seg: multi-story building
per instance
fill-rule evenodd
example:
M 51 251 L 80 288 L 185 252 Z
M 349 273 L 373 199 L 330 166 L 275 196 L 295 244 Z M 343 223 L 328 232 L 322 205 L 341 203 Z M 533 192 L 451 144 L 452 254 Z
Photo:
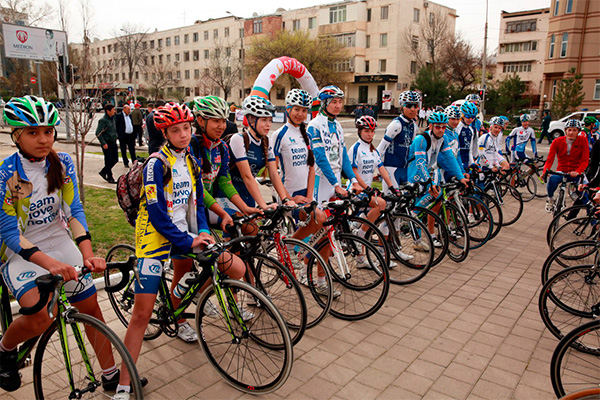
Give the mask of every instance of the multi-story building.
M 502 80 L 509 75 L 517 74 L 528 86 L 528 94 L 536 97 L 540 95 L 543 76 L 544 45 L 548 30 L 549 8 L 512 12 L 501 11 L 500 30 L 497 63 L 495 75 L 495 80 Z
M 600 1 L 594 0 L 552 0 L 545 49 L 542 95 L 545 99 L 542 106 L 550 107 L 560 80 L 569 75 L 572 69 L 583 75 L 583 89 L 586 95 L 579 109 L 600 109 Z

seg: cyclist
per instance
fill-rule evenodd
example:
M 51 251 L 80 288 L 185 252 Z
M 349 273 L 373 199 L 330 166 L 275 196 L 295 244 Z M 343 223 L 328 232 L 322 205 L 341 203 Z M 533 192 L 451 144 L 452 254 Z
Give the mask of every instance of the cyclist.
M 527 158 L 525 151 L 528 142 L 529 140 L 535 157 L 538 156 L 536 145 L 535 131 L 528 125 L 530 124 L 529 115 L 524 114 L 520 116 L 521 126 L 514 128 L 505 140 L 507 155 L 511 155 L 511 162 Z M 510 141 L 514 141 L 511 148 Z
M 307 131 L 309 135 L 316 163 L 315 180 L 315 198 L 320 205 L 323 201 L 328 201 L 335 195 L 347 196 L 347 192 L 342 186 L 341 176 L 342 172 L 350 181 L 350 188 L 359 193 L 363 190 L 357 182 L 348 157 L 342 127 L 336 118 L 343 109 L 344 92 L 336 86 L 330 85 L 321 89 L 318 96 L 321 103 L 319 114 L 309 123 Z
M 56 140 L 56 127 L 60 122 L 58 111 L 52 103 L 36 96 L 25 96 L 11 99 L 4 107 L 4 119 L 11 128 L 11 138 L 19 150 L 0 162 L 0 197 L 2 204 L 0 211 L 0 255 L 2 276 L 7 286 L 22 307 L 31 307 L 39 301 L 39 295 L 35 282 L 35 278 L 49 273 L 62 275 L 66 282 L 64 288 L 71 303 L 81 311 L 103 321 L 102 313 L 98 305 L 96 290 L 91 274 L 87 274 L 80 279 L 73 265 L 83 265 L 96 272 L 102 272 L 106 266 L 104 259 L 94 256 L 84 210 L 80 200 L 74 164 L 68 153 L 58 153 L 51 148 Z M 37 314 L 19 317 L 11 324 L 0 340 L 0 387 L 7 391 L 17 390 L 21 384 L 21 377 L 17 367 L 17 345 L 42 333 L 52 324 L 47 311 L 44 307 Z M 103 371 L 102 384 L 105 390 L 114 390 L 119 377 L 119 372 L 111 353 L 105 349 L 96 353 Z M 101 349 L 104 344 L 92 341 L 96 348 Z M 64 228 L 65 221 L 70 229 L 70 233 Z
M 492 169 L 495 173 L 498 169 L 507 170 L 510 168 L 509 163 L 505 160 L 501 153 L 499 145 L 502 141 L 502 133 L 503 121 L 498 117 L 494 117 L 489 120 L 490 128 L 489 132 L 481 136 L 478 141 L 479 151 L 479 155 L 478 164 L 482 167 L 486 167 Z
M 399 94 L 399 104 L 401 108 L 401 115 L 396 118 L 390 123 L 386 129 L 384 137 L 377 148 L 378 152 L 382 156 L 384 165 L 395 187 L 408 181 L 407 174 L 409 148 L 415 136 L 418 132 L 417 118 L 419 110 L 421 106 L 421 94 L 415 91 L 405 91 Z M 384 192 L 389 193 L 388 185 L 384 182 L 383 186 Z
M 590 153 L 596 140 L 598 139 L 595 130 L 596 123 L 598 122 L 596 118 L 591 116 L 584 117 L 583 124 L 584 126 L 582 132 L 586 135 L 589 145 Z
M 586 136 L 579 135 L 581 128 L 581 122 L 576 119 L 569 119 L 565 125 L 566 135 L 558 138 L 553 141 L 550 147 L 548 156 L 543 171 L 542 178 L 546 180 L 547 175 L 554 162 L 554 158 L 558 157 L 558 165 L 555 170 L 570 174 L 569 181 L 575 181 L 577 177 L 585 171 L 588 165 L 589 159 L 589 148 Z M 547 190 L 548 196 L 545 208 L 547 212 L 552 212 L 554 203 L 553 194 L 562 180 L 562 176 L 554 175 L 547 178 Z
M 469 102 L 473 104 L 479 109 L 480 104 L 482 100 L 480 96 L 477 94 L 470 94 L 465 97 L 465 102 Z M 477 138 L 478 138 L 483 125 L 481 121 L 479 119 L 477 114 L 471 124 L 471 126 L 477 134 Z
M 461 115 L 460 110 L 457 106 L 449 105 L 444 111 L 448 118 L 448 121 L 445 133 L 445 140 L 448 145 L 452 150 L 452 152 L 457 161 L 462 172 L 464 176 L 468 178 L 469 174 L 466 173 L 462 164 L 459 159 L 459 148 L 458 135 L 456 129 L 460 121 Z M 443 181 L 447 181 L 452 177 L 444 171 L 442 174 Z
M 204 207 L 200 200 L 203 194 L 203 188 L 196 162 L 187 149 L 191 139 L 191 123 L 194 119 L 192 113 L 187 106 L 174 103 L 169 103 L 154 110 L 154 125 L 162 131 L 167 143 L 159 150 L 168 163 L 164 164 L 161 158 L 152 158 L 144 168 L 143 177 L 143 190 L 140 202 L 140 207 L 136 222 L 136 250 L 140 281 L 135 283 L 135 304 L 124 342 L 135 362 L 139 357 L 144 333 L 152 314 L 162 274 L 163 264 L 170 255 L 190 253 L 194 248 L 215 242 L 209 233 Z M 245 271 L 245 266 L 239 258 L 228 253 L 220 255 L 219 268 L 233 279 L 240 279 Z M 129 375 L 122 373 L 117 390 L 116 399 L 128 399 L 130 390 Z M 171 178 L 165 180 L 164 175 Z
M 477 107 L 474 103 L 466 102 L 461 107 L 461 119 L 455 130 L 458 136 L 459 152 L 460 158 L 459 162 L 461 162 L 465 171 L 468 171 L 471 166 L 474 165 L 478 155 L 477 139 L 476 132 L 472 126 L 474 119 L 477 117 L 478 111 Z

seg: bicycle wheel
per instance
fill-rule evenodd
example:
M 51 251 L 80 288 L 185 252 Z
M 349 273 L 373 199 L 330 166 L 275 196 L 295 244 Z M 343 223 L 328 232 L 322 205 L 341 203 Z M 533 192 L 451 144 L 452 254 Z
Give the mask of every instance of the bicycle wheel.
M 597 392 L 600 379 L 600 319 L 596 319 L 574 329 L 570 332 L 560 341 L 553 354 L 551 361 L 550 373 L 553 388 L 556 396 L 560 398 L 566 394 L 588 389 L 592 389 Z M 577 350 L 583 346 L 591 351 L 585 352 Z
M 540 314 L 545 325 L 552 334 L 559 339 L 563 337 L 572 329 L 594 318 L 598 311 L 600 300 L 600 273 L 592 266 L 580 266 L 564 269 L 549 279 L 544 286 L 540 294 L 538 305 Z
M 278 261 L 264 254 L 256 253 L 253 257 L 256 267 L 255 286 L 260 290 L 265 293 L 280 312 L 285 321 L 287 326 L 291 331 L 292 341 L 294 345 L 298 343 L 303 336 L 306 329 L 307 321 L 307 309 L 305 299 L 300 285 L 290 272 Z
M 551 252 L 562 245 L 576 241 L 585 240 L 594 240 L 598 238 L 598 233 L 600 229 L 600 220 L 592 216 L 575 218 L 565 223 L 556 230 L 551 239 L 549 245 Z
M 541 275 L 542 283 L 546 283 L 548 279 L 564 269 L 570 267 L 582 265 L 593 265 L 598 251 L 598 245 L 596 241 L 590 240 L 585 240 L 568 243 L 556 249 L 548 256 L 543 265 Z
M 528 202 L 535 198 L 536 193 L 537 189 L 537 184 L 535 180 L 532 176 L 527 174 L 523 171 L 518 171 L 510 180 L 512 186 L 518 191 L 522 198 L 523 202 Z
M 444 258 L 448 252 L 449 242 L 449 235 L 448 230 L 443 220 L 434 212 L 429 209 L 421 207 L 414 207 L 413 210 L 414 214 L 419 221 L 430 228 L 432 221 L 434 227 L 432 237 L 434 248 L 434 258 L 432 264 L 433 267 L 440 263 Z M 439 243 L 434 242 L 436 238 Z M 429 230 L 431 234 L 431 229 L 429 229 Z
M 348 220 L 353 230 L 361 228 L 364 225 L 368 226 L 368 230 L 366 231 L 364 236 L 372 245 L 378 249 L 383 256 L 389 267 L 391 264 L 391 254 L 385 235 L 378 229 L 376 225 L 367 219 L 362 217 L 356 216 L 349 216 Z
M 569 393 L 559 399 L 561 400 L 596 400 L 600 399 L 600 388 L 592 388 L 588 389 L 577 390 L 576 392 Z
M 229 384 L 242 392 L 254 394 L 265 394 L 275 391 L 284 384 L 290 374 L 293 358 L 293 350 L 291 338 L 284 319 L 268 297 L 252 286 L 242 281 L 226 279 L 221 281 L 222 293 L 235 293 L 237 307 L 252 313 L 252 317 L 241 323 L 229 311 L 232 333 L 221 309 L 213 287 L 210 287 L 201 294 L 196 313 L 196 324 L 200 345 L 209 362 L 225 380 Z M 204 314 L 204 308 L 208 301 L 219 308 L 217 315 L 208 316 Z
M 562 187 L 558 187 L 558 195 L 554 202 L 554 204 L 553 217 L 556 217 L 560 212 L 566 208 L 565 190 L 567 190 Z
M 390 273 L 383 257 L 375 247 L 365 239 L 356 235 L 336 233 L 336 240 L 342 255 L 341 260 L 337 260 L 334 254 L 328 259 L 333 279 L 333 292 L 339 292 L 339 297 L 335 298 L 330 311 L 333 316 L 346 320 L 357 320 L 367 318 L 379 310 L 385 301 L 389 291 Z M 316 245 L 315 249 L 321 253 L 328 251 L 331 245 L 326 237 Z M 359 263 L 359 257 L 364 257 L 365 264 Z M 342 274 L 341 269 L 347 267 L 349 271 Z
M 61 338 L 58 332 L 56 320 L 41 336 L 35 353 L 33 369 L 33 381 L 35 394 L 37 399 L 62 398 L 103 398 L 110 397 L 102 387 L 102 369 L 107 369 L 115 365 L 119 368 L 124 364 L 131 378 L 132 398 L 143 398 L 141 382 L 134 362 L 122 341 L 118 337 L 106 324 L 91 316 L 75 312 L 68 315 L 68 321 L 65 325 L 66 329 L 66 351 L 63 350 Z M 65 356 L 69 357 L 70 372 L 68 371 L 65 362 Z M 71 377 L 74 387 L 69 386 Z M 81 338 L 81 343 L 78 343 L 77 337 Z M 112 390 L 116 389 L 116 384 Z
M 547 196 L 547 186 L 545 182 L 541 179 L 542 171 L 543 173 L 543 166 L 538 166 L 540 167 L 537 167 L 536 171 L 531 173 L 531 176 L 536 180 L 537 188 L 536 193 L 536 197 L 546 198 Z
M 333 299 L 333 280 L 328 266 L 319 253 L 312 247 L 303 241 L 292 238 L 286 237 L 282 239 L 283 244 L 287 247 L 290 254 L 291 260 L 281 260 L 277 251 L 275 243 L 272 244 L 267 248 L 266 253 L 280 261 L 294 276 L 297 281 L 301 283 L 301 288 L 305 301 L 307 309 L 307 328 L 312 328 L 321 322 L 329 313 Z M 324 281 L 327 291 L 317 292 L 317 283 L 318 279 Z
M 470 241 L 470 249 L 475 249 L 484 245 L 490 239 L 493 229 L 493 219 L 491 213 L 483 201 L 475 197 L 469 196 L 461 196 L 461 199 L 468 213 L 467 216 L 468 229 Z
M 552 237 L 557 228 L 566 222 L 574 218 L 583 216 L 584 215 L 589 215 L 594 208 L 584 204 L 579 204 L 564 209 L 554 217 L 548 227 L 546 234 L 546 239 L 549 246 Z
M 115 292 L 106 292 L 110 303 L 114 311 L 118 318 L 125 327 L 129 327 L 129 322 L 133 309 L 135 297 L 135 279 L 133 271 L 131 271 L 129 282 L 122 290 Z M 135 255 L 135 247 L 125 244 L 119 244 L 108 250 L 106 257 L 106 262 L 123 262 L 128 260 L 131 255 Z M 145 331 L 144 340 L 152 340 L 157 338 L 162 334 L 162 330 L 158 324 L 149 323 Z M 106 286 L 119 282 L 121 278 L 121 272 L 107 269 L 104 272 L 104 281 Z M 153 318 L 157 318 L 161 304 L 159 296 L 157 296 L 153 313 Z M 164 271 L 168 271 L 172 275 L 171 267 L 166 266 Z
M 485 192 L 494 197 L 502 207 L 503 219 L 503 226 L 507 226 L 516 222 L 521 216 L 523 209 L 523 202 L 521 196 L 517 190 L 511 186 L 505 183 L 496 183 L 497 192 L 492 185 L 488 185 L 485 190 Z
M 446 203 L 445 206 L 446 211 L 444 216 L 443 207 L 439 212 L 448 229 L 449 235 L 449 243 L 448 254 L 449 258 L 456 262 L 462 262 L 467 258 L 470 247 L 470 240 L 468 230 L 468 224 L 466 218 L 463 214 L 457 207 L 450 203 Z
M 482 200 L 487 207 L 490 212 L 492 216 L 493 227 L 490 239 L 496 237 L 500 231 L 503 223 L 503 216 L 501 207 L 495 198 L 486 193 L 480 192 L 476 192 L 472 196 Z

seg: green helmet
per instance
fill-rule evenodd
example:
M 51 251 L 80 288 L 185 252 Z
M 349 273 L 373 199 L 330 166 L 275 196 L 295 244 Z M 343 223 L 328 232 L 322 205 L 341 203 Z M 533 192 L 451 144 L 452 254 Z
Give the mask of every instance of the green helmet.
M 193 109 L 196 115 L 201 117 L 205 119 L 227 119 L 229 116 L 229 106 L 225 100 L 217 96 L 206 96 L 204 97 L 198 97 L 194 98 L 193 103 Z
M 3 113 L 6 123 L 13 127 L 19 127 L 56 126 L 60 124 L 60 119 L 58 111 L 54 105 L 40 97 L 30 96 L 28 95 L 23 97 L 13 98 L 5 105 Z
M 592 116 L 586 116 L 583 121 L 585 126 L 592 125 L 594 125 L 597 121 L 598 120 L 594 117 Z

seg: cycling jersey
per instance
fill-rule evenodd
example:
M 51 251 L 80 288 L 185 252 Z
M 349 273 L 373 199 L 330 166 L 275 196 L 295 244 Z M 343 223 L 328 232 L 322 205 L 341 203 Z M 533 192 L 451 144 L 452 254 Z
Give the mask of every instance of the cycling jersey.
M 473 129 L 475 133 L 476 133 L 478 137 L 482 127 L 482 122 L 477 118 L 475 118 L 473 122 L 470 125 Z
M 160 151 L 167 159 L 168 165 L 164 166 L 162 160 L 153 157 L 144 168 L 143 179 L 143 188 L 136 225 L 136 257 L 141 258 L 153 258 L 159 260 L 167 259 L 172 249 L 177 253 L 190 253 L 194 236 L 201 232 L 209 233 L 204 208 L 202 202 L 203 188 L 202 183 L 198 179 L 197 165 L 187 151 L 175 155 L 168 146 L 163 146 Z M 174 219 L 184 205 L 188 207 L 185 216 L 187 230 L 183 231 L 174 224 Z M 182 172 L 177 169 L 180 165 L 189 175 L 189 180 L 179 180 L 174 176 Z M 163 180 L 163 172 L 165 167 L 171 169 L 173 178 L 165 184 Z
M 479 156 L 478 163 L 480 166 L 489 168 L 500 167 L 501 163 L 505 161 L 500 152 L 498 148 L 498 137 L 502 136 L 501 132 L 496 136 L 492 135 L 490 132 L 481 136 L 478 141 L 479 151 Z
M 359 175 L 368 187 L 372 185 L 374 174 L 379 168 L 383 166 L 383 163 L 377 149 L 371 150 L 371 145 L 359 138 L 357 142 L 350 148 L 350 158 L 352 167 L 357 169 Z
M 464 124 L 462 119 L 457 126 L 456 130 L 458 137 L 459 153 L 460 157 L 460 161 L 463 165 L 464 170 L 468 170 L 470 166 L 474 163 L 477 158 L 478 154 L 477 138 L 474 131 L 472 127 Z
M 444 136 L 439 139 L 432 134 L 426 131 L 432 141 L 429 149 L 427 149 L 427 139 L 422 135 L 417 135 L 413 141 L 409 149 L 410 162 L 408 168 L 408 178 L 410 183 L 419 182 L 424 183 L 431 178 L 436 185 L 439 181 L 440 169 L 447 171 L 450 175 L 458 178 L 459 180 L 465 178 L 454 155 Z
M 412 121 L 403 115 L 401 115 L 393 120 L 386 129 L 384 137 L 378 146 L 377 149 L 383 160 L 383 164 L 386 168 L 392 179 L 397 184 L 401 184 L 407 182 L 407 178 L 408 156 L 409 148 L 413 139 L 418 132 L 418 127 L 416 119 Z
M 455 130 L 448 126 L 447 126 L 445 131 L 444 136 L 445 141 L 451 149 L 454 156 L 461 172 L 464 176 L 465 171 L 462 163 L 459 158 L 459 151 L 458 136 Z M 450 180 L 452 176 L 448 173 L 442 169 L 442 177 L 444 181 Z
M 299 128 L 288 122 L 270 136 L 270 145 L 273 149 L 274 156 L 279 160 L 279 166 L 281 170 L 282 177 L 282 181 L 287 191 L 291 194 L 306 189 L 309 173 L 309 167 L 307 163 L 308 153 L 308 149 Z
M 515 127 L 507 137 L 505 141 L 506 150 L 508 151 L 511 150 L 511 162 L 513 162 L 517 159 L 523 159 L 527 157 L 525 151 L 526 146 L 528 141 L 530 141 L 535 156 L 537 156 L 536 142 L 535 133 L 531 127 L 525 128 L 521 127 Z M 510 144 L 511 140 L 514 142 L 511 148 Z

